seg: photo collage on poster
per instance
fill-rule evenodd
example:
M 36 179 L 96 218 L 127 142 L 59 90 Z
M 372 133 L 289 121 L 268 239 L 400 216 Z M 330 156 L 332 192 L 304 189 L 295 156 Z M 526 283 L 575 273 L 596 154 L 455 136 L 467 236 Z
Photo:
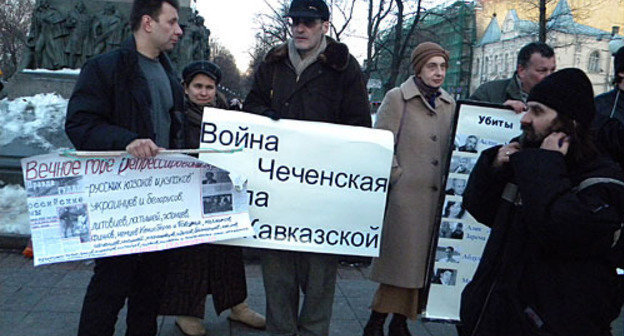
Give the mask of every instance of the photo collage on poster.
M 230 191 L 234 188 L 229 177 L 229 173 L 216 167 L 209 168 L 211 169 L 206 169 L 202 177 L 201 195 L 202 199 L 202 212 L 204 217 L 208 217 L 215 213 L 220 213 L 234 210 L 233 197 Z
M 470 175 L 475 167 L 481 153 L 488 148 L 505 143 L 520 133 L 520 117 L 507 109 L 463 102 L 458 106 L 457 126 L 452 145 L 450 159 L 441 209 L 437 243 L 432 249 L 433 266 L 430 275 L 430 283 L 425 318 L 455 321 L 459 320 L 459 304 L 462 290 L 471 279 L 479 263 L 483 249 L 489 236 L 490 229 L 476 221 L 464 207 L 463 198 Z M 512 126 L 511 128 L 493 126 L 492 122 L 486 123 L 485 120 L 498 120 L 495 125 Z

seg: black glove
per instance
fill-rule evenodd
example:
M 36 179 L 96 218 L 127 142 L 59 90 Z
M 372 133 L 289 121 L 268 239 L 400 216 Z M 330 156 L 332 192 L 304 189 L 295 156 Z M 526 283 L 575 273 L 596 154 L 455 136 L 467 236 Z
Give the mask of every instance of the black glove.
M 276 121 L 280 119 L 280 117 L 279 112 L 276 111 L 272 109 L 268 109 L 264 111 L 263 115 L 268 117 Z

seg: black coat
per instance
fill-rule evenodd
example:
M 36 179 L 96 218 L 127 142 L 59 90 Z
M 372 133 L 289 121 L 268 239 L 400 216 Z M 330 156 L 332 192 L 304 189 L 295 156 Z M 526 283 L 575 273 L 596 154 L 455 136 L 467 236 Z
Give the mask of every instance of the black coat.
M 610 324 L 619 314 L 622 295 L 615 270 L 615 254 L 611 250 L 614 234 L 624 216 L 624 189 L 615 183 L 599 183 L 575 193 L 572 188 L 589 177 L 605 177 L 623 180 L 622 172 L 616 164 L 604 157 L 586 162 L 580 167 L 568 167 L 563 155 L 557 152 L 538 149 L 526 149 L 512 155 L 510 163 L 498 170 L 491 167 L 499 146 L 483 151 L 469 179 L 463 200 L 466 208 L 476 220 L 492 228 L 491 233 L 477 270 L 472 280 L 463 291 L 460 312 L 461 322 L 460 335 L 486 336 L 495 335 L 610 335 Z M 511 197 L 512 202 L 501 198 L 508 181 L 517 185 L 520 198 Z
M 203 117 L 203 107 L 192 102 L 185 96 L 185 106 L 184 111 L 186 119 L 186 143 L 188 147 L 194 149 L 199 148 L 200 140 L 200 134 Z M 217 93 L 215 97 L 216 106 L 212 106 L 221 109 L 228 109 L 228 106 L 221 94 Z
M 274 110 L 280 118 L 302 120 L 327 122 L 346 125 L 371 127 L 371 122 L 367 91 L 360 68 L 354 57 L 350 55 L 346 45 L 334 41 L 327 37 L 327 47 L 319 56 L 318 60 L 306 68 L 298 79 L 295 71 L 288 58 L 288 44 L 283 44 L 272 49 L 267 55 L 256 71 L 252 88 L 245 100 L 243 110 L 258 114 L 266 114 L 267 110 Z
M 246 278 L 241 247 L 207 244 L 200 244 L 176 249 L 170 251 L 169 270 L 159 313 L 163 315 L 173 315 L 194 316 L 200 318 L 204 318 L 206 294 L 212 294 L 214 308 L 217 314 L 242 302 L 247 298 Z M 199 148 L 199 135 L 201 127 L 203 108 L 191 102 L 187 98 L 185 102 L 185 112 L 187 119 L 187 142 L 190 148 Z M 227 105 L 221 96 L 217 94 L 215 107 L 225 109 Z
M 169 261 L 167 278 L 159 311 L 160 315 L 171 315 L 194 316 L 200 318 L 204 318 L 206 294 L 212 294 L 214 308 L 217 314 L 242 302 L 247 298 L 246 278 L 241 247 L 207 244 L 201 244 L 192 246 L 175 249 L 168 251 Z
M 599 124 L 607 119 L 611 117 L 616 119 L 624 124 L 624 91 L 623 91 L 616 88 L 610 91 L 599 95 L 595 97 L 596 113 L 596 117 L 595 122 Z
M 85 63 L 68 104 L 65 130 L 73 145 L 80 150 L 124 150 L 129 143 L 138 138 L 146 138 L 155 139 L 154 129 L 150 112 L 151 100 L 148 83 L 139 65 L 135 39 L 131 37 L 123 43 L 121 48 L 93 58 Z M 170 80 L 174 101 L 174 108 L 170 111 L 171 119 L 170 148 L 185 148 L 184 139 L 183 90 L 165 54 L 161 54 L 159 58 Z
M 596 110 L 596 116 L 594 120 L 594 127 L 596 130 L 596 142 L 601 149 L 610 156 L 624 168 L 624 91 L 616 89 L 600 95 L 595 98 Z

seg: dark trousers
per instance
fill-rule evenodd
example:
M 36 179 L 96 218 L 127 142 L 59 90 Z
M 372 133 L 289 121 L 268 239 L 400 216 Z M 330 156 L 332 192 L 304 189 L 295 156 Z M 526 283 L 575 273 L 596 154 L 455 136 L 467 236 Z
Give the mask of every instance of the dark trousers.
M 158 311 L 167 267 L 166 252 L 152 252 L 96 259 L 94 271 L 84 299 L 81 313 L 78 336 L 110 336 L 114 334 L 117 318 L 127 299 L 128 305 L 126 322 L 127 326 L 126 336 L 143 336 L 156 335 L 158 329 L 157 322 Z
M 266 297 L 266 324 L 267 332 L 272 335 L 328 336 L 332 310 L 338 263 L 338 257 L 334 255 L 300 252 L 265 250 L 262 257 L 262 268 Z M 304 294 L 301 308 L 299 311 L 299 293 L 300 289 Z

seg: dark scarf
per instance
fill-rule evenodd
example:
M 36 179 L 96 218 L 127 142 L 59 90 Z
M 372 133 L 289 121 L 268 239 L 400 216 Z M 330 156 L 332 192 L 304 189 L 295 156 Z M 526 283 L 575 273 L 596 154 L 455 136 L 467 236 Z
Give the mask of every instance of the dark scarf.
M 436 107 L 435 103 L 435 99 L 441 95 L 440 89 L 435 87 L 432 87 L 423 82 L 419 77 L 415 76 L 414 77 L 414 81 L 420 92 L 424 97 L 431 107 L 435 109 Z

